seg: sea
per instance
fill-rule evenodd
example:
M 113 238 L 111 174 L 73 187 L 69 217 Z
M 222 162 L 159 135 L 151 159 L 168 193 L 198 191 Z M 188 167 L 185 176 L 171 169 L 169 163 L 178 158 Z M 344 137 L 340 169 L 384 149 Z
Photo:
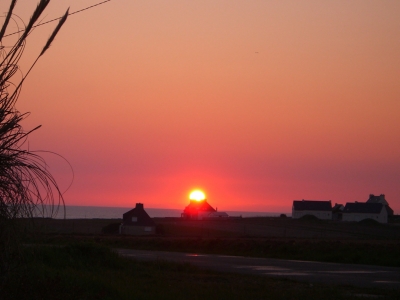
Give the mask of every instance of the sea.
M 53 218 L 60 219 L 66 218 L 67 219 L 121 219 L 123 214 L 128 211 L 134 207 L 111 207 L 89 206 L 69 206 L 65 206 L 65 212 L 63 207 L 59 207 L 58 212 L 53 214 Z M 181 217 L 182 209 L 170 209 L 148 208 L 144 208 L 151 218 L 158 217 Z M 242 217 L 249 217 L 278 216 L 282 213 L 272 212 L 259 212 L 237 211 L 225 211 L 229 216 Z M 288 217 L 291 214 L 285 213 Z

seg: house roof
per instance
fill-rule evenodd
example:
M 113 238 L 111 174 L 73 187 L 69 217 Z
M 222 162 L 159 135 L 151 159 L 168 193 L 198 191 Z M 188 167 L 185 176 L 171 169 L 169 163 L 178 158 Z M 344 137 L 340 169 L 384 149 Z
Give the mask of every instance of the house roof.
M 135 208 L 123 214 L 123 222 L 125 225 L 142 226 L 155 226 L 155 223 L 147 213 L 144 209 L 144 207 L 142 203 L 137 203 Z M 132 217 L 136 217 L 137 218 L 136 222 L 132 222 Z
M 379 214 L 381 211 L 384 205 L 381 203 L 368 203 L 356 202 L 354 203 L 346 203 L 343 213 L 366 213 Z
M 294 210 L 299 211 L 306 211 L 304 210 L 311 211 L 332 211 L 332 206 L 331 201 L 311 200 L 294 200 L 293 202 L 293 206 Z
M 200 212 L 215 212 L 216 210 L 208 204 L 206 200 L 199 201 L 193 200 L 191 200 L 189 205 L 184 209 L 184 213 L 189 214 L 194 214 Z
M 385 198 L 385 196 L 386 195 L 382 194 L 378 196 L 373 195 L 375 194 L 370 194 L 369 196 L 369 200 L 368 198 L 367 203 L 381 203 L 387 205 L 388 205 L 388 203 Z
M 394 212 L 392 208 L 391 209 L 386 199 L 384 194 L 378 195 L 380 196 L 375 196 L 374 194 L 370 194 L 369 197 L 369 198 L 367 201 L 367 203 L 381 203 L 385 205 L 386 205 L 386 209 L 388 213 L 388 215 L 392 215 L 391 216 L 395 213 Z

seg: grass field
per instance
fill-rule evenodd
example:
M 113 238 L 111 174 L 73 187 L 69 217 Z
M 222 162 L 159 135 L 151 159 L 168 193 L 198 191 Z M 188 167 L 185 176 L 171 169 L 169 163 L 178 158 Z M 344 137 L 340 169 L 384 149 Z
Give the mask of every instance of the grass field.
M 59 235 L 53 235 L 41 240 L 41 243 L 60 244 L 64 245 L 76 241 L 89 241 L 108 246 L 112 248 L 122 248 L 146 250 L 186 252 L 245 256 L 287 259 L 331 262 L 342 263 L 377 265 L 395 267 L 400 267 L 400 241 L 378 241 L 374 240 L 354 241 L 347 240 L 343 241 L 336 240 L 282 239 L 248 238 L 190 238 L 168 237 L 133 237 L 99 236 L 75 235 L 71 236 Z
M 173 218 L 165 218 L 155 219 L 159 234 L 155 236 L 142 237 L 122 236 L 115 233 L 102 234 L 102 231 L 109 232 L 115 231 L 121 221 L 117 220 L 86 219 L 82 220 L 38 220 L 35 225 L 44 235 L 37 235 L 33 242 L 65 244 L 76 241 L 90 241 L 116 248 L 189 252 L 221 254 L 303 260 L 378 265 L 400 267 L 400 227 L 396 225 L 384 225 L 372 223 L 350 223 L 330 222 L 315 220 L 293 220 L 289 218 L 246 218 L 229 221 L 184 221 Z
M 400 224 L 358 223 L 342 222 L 315 220 L 307 220 L 273 217 L 257 217 L 253 218 L 234 219 L 227 221 L 206 220 L 198 221 L 186 221 L 179 218 L 154 218 L 159 233 L 164 236 L 187 237 L 256 237 L 281 238 L 338 239 L 357 240 L 369 239 L 382 240 L 400 240 Z M 122 220 L 118 219 L 111 220 L 107 219 L 69 219 L 65 220 L 47 219 L 38 219 L 34 221 L 35 228 L 41 232 L 57 234 L 91 234 L 97 235 L 102 234 L 103 230 L 107 225 L 114 224 L 115 233 Z
M 32 246 L 24 248 L 23 260 L 7 278 L 1 288 L 1 299 L 157 299 L 336 299 L 360 299 L 360 297 L 381 297 L 385 299 L 400 299 L 400 291 L 354 288 L 349 286 L 319 285 L 313 285 L 286 280 L 257 276 L 221 273 L 202 270 L 186 264 L 169 263 L 164 261 L 148 262 L 140 262 L 119 257 L 108 248 L 91 243 L 70 243 L 64 247 Z
M 248 218 L 219 222 L 213 221 L 197 222 L 166 218 L 156 219 L 158 235 L 145 237 L 121 236 L 114 233 L 121 220 L 63 220 L 41 219 L 25 224 L 26 237 L 21 260 L 2 282 L 0 294 L 2 299 L 213 299 L 355 299 L 376 297 L 387 299 L 400 299 L 400 291 L 355 288 L 350 286 L 316 285 L 260 276 L 220 273 L 203 270 L 187 264 L 170 263 L 165 261 L 141 262 L 118 257 L 111 249 L 118 248 L 192 252 L 336 262 L 370 264 L 400 267 L 400 244 L 399 227 L 395 225 L 366 224 L 323 222 L 312 220 L 294 220 L 287 218 Z

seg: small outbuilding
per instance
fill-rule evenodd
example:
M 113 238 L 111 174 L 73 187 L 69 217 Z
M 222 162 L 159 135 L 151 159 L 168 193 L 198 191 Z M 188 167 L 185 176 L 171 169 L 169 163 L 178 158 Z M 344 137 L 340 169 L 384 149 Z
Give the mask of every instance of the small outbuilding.
M 371 219 L 376 221 L 380 223 L 388 223 L 388 212 L 385 205 L 382 203 L 373 203 L 369 202 L 365 203 L 359 202 L 352 203 L 346 203 L 343 212 L 343 216 L 342 221 L 350 221 L 357 222 L 361 221 L 365 219 Z
M 344 205 L 336 203 L 335 204 L 332 209 L 332 219 L 334 220 L 338 220 L 338 221 L 342 220 L 343 211 L 344 209 Z
M 214 212 L 213 212 L 207 215 L 206 218 L 212 218 L 210 219 L 221 218 L 227 218 L 230 216 L 225 212 L 220 212 L 216 211 Z
M 136 207 L 133 209 L 123 214 L 123 222 L 120 226 L 120 234 L 131 235 L 148 235 L 155 234 L 155 227 L 156 227 L 155 223 L 147 213 L 144 209 L 144 205 L 141 203 L 136 203 Z
M 316 217 L 319 219 L 328 220 L 332 220 L 332 206 L 331 201 L 315 200 L 294 200 L 292 208 L 292 218 L 297 219 L 307 215 L 311 215 Z

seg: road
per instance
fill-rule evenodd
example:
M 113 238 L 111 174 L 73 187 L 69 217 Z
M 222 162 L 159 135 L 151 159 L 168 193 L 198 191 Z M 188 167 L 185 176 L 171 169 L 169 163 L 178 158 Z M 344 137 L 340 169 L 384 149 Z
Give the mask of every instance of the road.
M 138 250 L 124 249 L 114 249 L 122 256 L 139 260 L 164 260 L 178 262 L 186 262 L 199 267 L 224 272 L 233 272 L 268 276 L 293 279 L 299 281 L 305 281 L 311 283 L 320 283 L 358 286 L 359 287 L 374 287 L 396 289 L 400 289 L 400 268 L 396 268 L 376 266 L 329 263 L 306 261 L 300 261 L 276 259 L 218 255 L 207 255 L 203 254 Z

